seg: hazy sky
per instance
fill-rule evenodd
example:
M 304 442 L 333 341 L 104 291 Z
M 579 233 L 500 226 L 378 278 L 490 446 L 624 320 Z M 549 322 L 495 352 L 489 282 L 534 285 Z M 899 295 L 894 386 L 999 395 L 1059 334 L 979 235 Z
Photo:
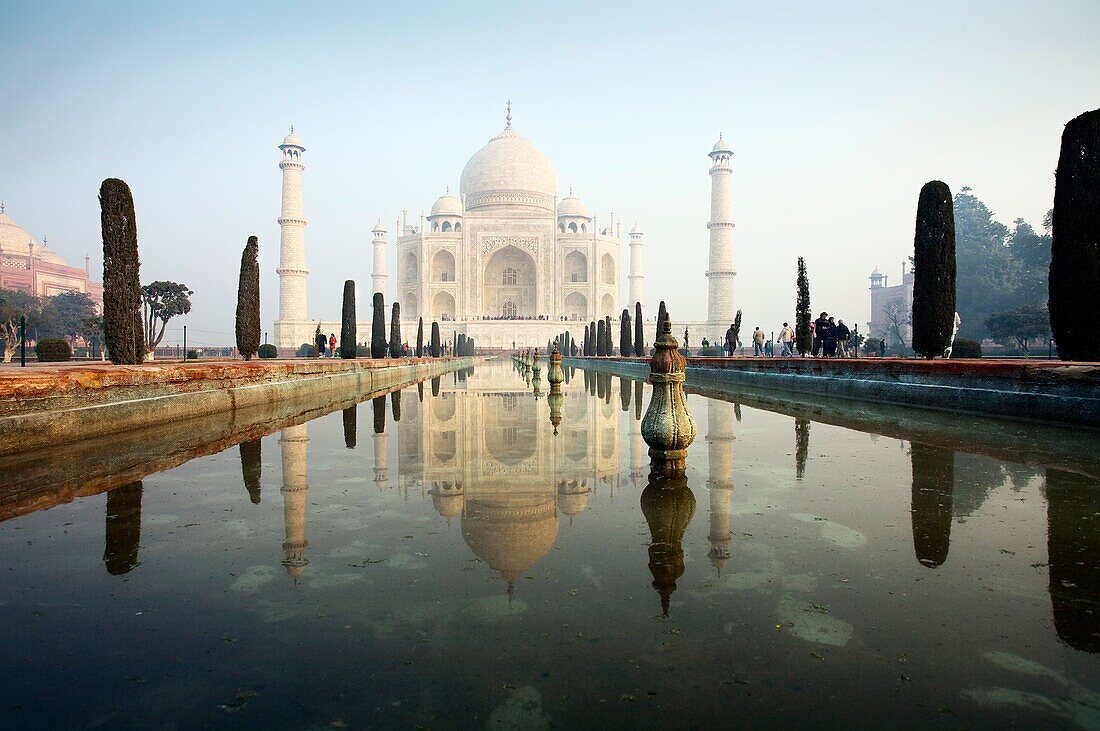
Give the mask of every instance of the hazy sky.
M 611 209 L 627 228 L 636 221 L 646 231 L 647 309 L 665 298 L 675 320 L 704 318 L 709 210 L 708 152 L 721 130 L 734 149 L 735 294 L 747 328 L 775 329 L 794 312 L 795 257 L 807 257 L 813 307 L 862 324 L 869 318 L 867 275 L 877 265 L 894 278 L 911 250 L 916 201 L 922 183 L 938 177 L 956 190 L 967 184 L 1007 225 L 1020 216 L 1037 226 L 1052 202 L 1059 138 L 1065 121 L 1100 104 L 1100 2 L 587 3 L 60 3 L 0 1 L 0 140 L 0 195 L 14 219 L 77 266 L 87 252 L 101 272 L 98 185 L 108 176 L 129 182 L 136 198 L 143 280 L 180 280 L 195 289 L 193 313 L 186 318 L 191 342 L 231 344 L 240 252 L 249 233 L 260 236 L 264 330 L 277 317 L 280 183 L 278 145 L 292 123 L 304 142 L 310 317 L 338 319 L 343 279 L 359 283 L 361 318 L 369 316 L 371 229 L 380 218 L 390 231 L 403 206 L 418 217 L 449 184 L 455 191 L 465 161 L 504 126 L 504 100 L 512 98 L 514 125 L 551 159 L 564 195 L 570 184 L 604 224 Z

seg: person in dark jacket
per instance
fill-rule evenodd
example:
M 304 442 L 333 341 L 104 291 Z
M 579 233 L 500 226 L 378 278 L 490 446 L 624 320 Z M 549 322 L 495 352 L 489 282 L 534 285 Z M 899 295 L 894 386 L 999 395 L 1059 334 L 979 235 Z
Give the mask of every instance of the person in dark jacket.
M 826 312 L 822 312 L 819 317 L 814 323 L 813 342 L 813 346 L 812 353 L 814 357 L 818 357 L 823 348 L 825 337 L 830 327 L 827 314 Z
M 318 326 L 315 335 L 315 345 L 317 353 L 317 357 L 323 358 L 325 355 L 327 339 L 323 334 Z
M 851 338 L 851 332 L 849 328 L 843 324 L 843 320 L 839 320 L 835 330 L 838 352 L 838 357 L 849 357 L 848 345 Z
M 733 357 L 736 346 L 736 338 L 733 324 L 731 324 L 725 334 L 726 350 L 727 355 Z
M 836 324 L 833 317 L 829 317 L 827 321 L 827 328 L 824 334 L 823 349 L 825 357 L 832 358 L 836 356 L 837 342 Z

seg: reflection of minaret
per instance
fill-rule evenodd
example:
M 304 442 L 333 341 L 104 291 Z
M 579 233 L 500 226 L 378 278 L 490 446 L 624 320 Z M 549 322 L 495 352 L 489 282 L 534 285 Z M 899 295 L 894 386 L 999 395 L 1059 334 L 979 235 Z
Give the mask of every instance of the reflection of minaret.
M 945 448 L 914 442 L 910 444 L 912 469 L 911 510 L 912 533 L 916 558 L 922 565 L 934 568 L 945 562 L 949 551 L 954 481 L 954 451 Z
M 705 440 L 708 446 L 709 474 L 707 485 L 710 495 L 710 528 L 709 539 L 711 546 L 708 556 L 715 567 L 720 569 L 730 557 L 730 507 L 733 489 L 733 459 L 732 450 L 734 441 L 733 426 L 736 416 L 735 404 L 711 398 L 708 402 L 708 426 Z
M 1049 587 L 1055 629 L 1060 638 L 1076 649 L 1092 653 L 1100 652 L 1100 486 L 1095 479 L 1068 472 L 1048 470 L 1046 474 L 1046 494 L 1048 509 L 1048 541 Z
M 650 473 L 649 483 L 643 491 L 640 499 L 642 511 L 651 532 L 651 543 L 649 547 L 649 567 L 654 580 L 652 585 L 660 595 L 663 615 L 668 616 L 671 596 L 676 588 L 676 580 L 684 573 L 685 567 L 682 540 L 695 510 L 696 501 L 692 492 L 687 486 L 687 479 L 684 475 L 667 476 L 655 470 Z
M 374 481 L 380 488 L 384 487 L 388 479 L 387 455 L 388 445 L 388 439 L 385 429 L 386 396 L 380 396 L 373 399 L 374 433 L 373 437 L 374 445 Z
M 243 479 L 247 491 L 253 504 L 260 504 L 261 498 L 261 478 L 262 464 L 261 439 L 256 439 L 240 443 L 239 447 Z
M 630 478 L 632 483 L 636 485 L 640 483 L 644 474 L 644 466 L 648 460 L 648 449 L 644 442 L 639 428 L 634 427 L 630 429 Z
M 119 575 L 127 573 L 137 565 L 140 539 L 141 521 L 142 481 L 138 481 L 112 489 L 107 493 L 104 560 L 107 571 L 112 575 Z
M 304 554 L 308 544 L 305 535 L 305 513 L 308 490 L 307 477 L 307 454 L 309 439 L 306 423 L 283 429 L 280 441 L 282 460 L 283 484 L 281 490 L 284 502 L 285 541 L 281 544 L 286 556 L 283 563 L 289 575 L 295 578 L 299 577 L 308 561 Z

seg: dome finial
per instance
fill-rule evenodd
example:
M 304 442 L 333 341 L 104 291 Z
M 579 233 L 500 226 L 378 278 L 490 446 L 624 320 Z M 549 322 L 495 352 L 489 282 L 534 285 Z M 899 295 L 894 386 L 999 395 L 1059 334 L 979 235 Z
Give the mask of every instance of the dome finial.
M 294 130 L 294 125 L 292 124 L 290 128 L 291 133 L 293 134 Z
M 511 113 L 511 102 L 509 98 L 507 101 L 506 127 L 511 127 L 512 118 Z
M 569 195 L 572 196 L 573 194 L 573 187 L 571 184 L 569 187 Z
M 5 212 L 5 205 L 4 201 L 0 200 L 0 215 L 3 215 Z

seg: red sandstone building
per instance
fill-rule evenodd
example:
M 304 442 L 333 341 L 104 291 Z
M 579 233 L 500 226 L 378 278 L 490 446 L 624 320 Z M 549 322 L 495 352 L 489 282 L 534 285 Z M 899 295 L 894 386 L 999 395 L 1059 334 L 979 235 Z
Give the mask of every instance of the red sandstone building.
M 89 260 L 86 255 L 84 268 L 71 267 L 45 244 L 39 244 L 30 234 L 15 223 L 0 207 L 0 289 L 19 291 L 43 297 L 49 297 L 65 292 L 79 292 L 87 294 L 95 304 L 97 313 L 102 311 L 103 289 L 102 283 L 90 280 Z

